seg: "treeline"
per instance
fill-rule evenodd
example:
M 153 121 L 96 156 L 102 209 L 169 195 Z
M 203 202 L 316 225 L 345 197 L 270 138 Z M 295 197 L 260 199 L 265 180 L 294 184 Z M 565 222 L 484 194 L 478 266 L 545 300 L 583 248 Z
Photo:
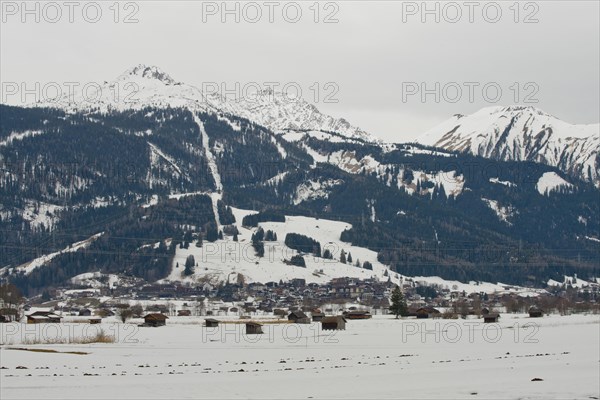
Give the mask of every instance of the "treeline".
M 257 227 L 259 223 L 264 222 L 285 222 L 285 215 L 279 211 L 271 210 L 265 210 L 265 211 L 255 214 L 248 215 L 244 217 L 242 221 L 242 225 L 248 227 Z
M 299 252 L 304 253 L 312 253 L 317 257 L 321 257 L 321 244 L 317 241 L 309 237 L 300 234 L 294 233 L 288 233 L 285 238 L 284 242 L 286 246 Z

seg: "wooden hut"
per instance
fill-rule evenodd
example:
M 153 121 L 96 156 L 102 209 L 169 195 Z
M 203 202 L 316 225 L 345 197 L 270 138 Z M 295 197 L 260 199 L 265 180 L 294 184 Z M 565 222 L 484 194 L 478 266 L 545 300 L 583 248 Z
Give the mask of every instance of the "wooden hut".
M 219 321 L 215 319 L 211 318 L 207 318 L 206 320 L 205 318 L 205 327 L 209 327 L 211 328 L 218 327 L 219 323 Z
M 497 313 L 489 313 L 483 316 L 484 320 L 484 323 L 497 323 L 499 318 L 499 314 Z
M 27 316 L 27 324 L 50 323 L 61 323 L 61 317 L 57 315 L 50 311 L 37 311 Z
M 355 310 L 344 313 L 346 319 L 352 320 L 361 319 L 368 319 L 372 318 L 372 316 L 369 311 L 366 311 Z
M 90 316 L 92 315 L 92 311 L 88 308 L 83 308 L 85 309 L 80 309 L 78 315 L 81 316 Z
M 288 316 L 288 321 L 295 323 L 303 324 L 307 324 L 311 322 L 309 318 L 304 312 L 300 311 L 292 311 Z
M 189 310 L 178 310 L 178 316 L 191 316 L 191 311 Z
M 263 334 L 262 327 L 262 325 L 258 323 L 254 322 L 247 322 L 246 325 L 246 334 L 250 335 L 251 334 Z
M 311 314 L 313 323 L 314 322 L 321 322 L 322 320 L 325 316 L 325 314 L 321 312 L 314 312 L 312 313 Z
M 531 307 L 529 310 L 529 314 L 530 318 L 538 318 L 543 317 L 543 310 L 537 307 Z
M 144 322 L 143 326 L 155 327 L 164 326 L 166 325 L 166 319 L 168 319 L 169 318 L 165 315 L 160 313 L 149 313 L 151 314 L 147 314 L 144 318 Z
M 436 309 L 432 307 L 424 307 L 420 308 L 415 311 L 416 317 L 420 319 L 425 318 L 429 318 L 438 317 L 440 314 L 439 310 Z
M 345 326 L 347 321 L 345 317 L 343 316 L 327 316 L 329 317 L 324 317 L 321 321 L 323 331 L 324 330 L 345 330 Z

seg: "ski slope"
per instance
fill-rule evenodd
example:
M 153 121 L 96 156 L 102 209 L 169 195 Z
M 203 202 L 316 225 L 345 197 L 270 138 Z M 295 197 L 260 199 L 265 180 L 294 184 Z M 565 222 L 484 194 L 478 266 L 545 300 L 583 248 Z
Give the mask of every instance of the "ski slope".
M 172 271 L 166 280 L 194 282 L 200 281 L 217 282 L 235 282 L 240 273 L 247 283 L 253 282 L 288 281 L 295 278 L 304 278 L 306 282 L 325 283 L 336 277 L 354 277 L 363 279 L 374 278 L 387 281 L 386 270 L 392 282 L 400 283 L 401 276 L 392 272 L 384 265 L 377 261 L 377 252 L 340 241 L 340 236 L 343 231 L 352 227 L 350 223 L 298 216 L 288 216 L 285 223 L 277 222 L 267 222 L 258 224 L 266 231 L 271 230 L 276 233 L 278 240 L 273 242 L 265 241 L 265 256 L 261 258 L 257 257 L 251 243 L 251 236 L 258 229 L 242 227 L 241 223 L 244 216 L 254 212 L 232 208 L 240 234 L 236 243 L 228 236 L 213 243 L 204 241 L 203 247 L 197 248 L 193 242 L 187 250 L 178 248 L 174 258 Z M 322 253 L 328 248 L 333 255 L 334 260 L 328 260 L 308 254 L 304 255 L 306 268 L 288 265 L 284 262 L 299 253 L 283 244 L 288 233 L 296 233 L 311 237 L 321 243 Z M 351 254 L 354 264 L 358 259 L 361 264 L 366 260 L 373 264 L 373 271 L 338 262 L 342 250 Z M 193 255 L 198 265 L 193 276 L 183 278 L 182 274 L 186 259 L 189 255 Z

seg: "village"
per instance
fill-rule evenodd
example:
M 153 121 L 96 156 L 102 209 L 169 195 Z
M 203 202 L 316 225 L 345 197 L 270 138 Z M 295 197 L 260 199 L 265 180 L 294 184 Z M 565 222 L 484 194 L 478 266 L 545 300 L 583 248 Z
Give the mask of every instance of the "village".
M 208 283 L 197 285 L 174 283 L 128 285 L 96 288 L 75 287 L 59 289 L 31 299 L 21 298 L 17 289 L 5 283 L 0 298 L 0 322 L 25 322 L 29 324 L 68 321 L 88 322 L 96 325 L 107 317 L 121 321 L 148 316 L 142 326 L 163 326 L 169 317 L 204 317 L 216 321 L 217 317 L 234 318 L 250 321 L 271 318 L 299 323 L 320 322 L 322 318 L 367 319 L 374 315 L 394 315 L 391 309 L 391 296 L 396 285 L 390 282 L 345 277 L 333 279 L 325 284 L 308 283 L 303 279 L 294 279 L 285 282 L 245 283 L 241 280 L 234 284 L 212 285 Z M 546 314 L 599 313 L 600 284 L 593 283 L 580 287 L 565 285 L 549 289 L 526 289 L 505 285 L 502 290 L 491 293 L 474 289 L 469 291 L 437 284 L 426 285 L 410 278 L 403 281 L 401 290 L 407 310 L 400 315 L 405 318 L 437 318 L 452 319 L 474 317 L 490 322 L 497 322 L 502 313 L 529 313 L 531 317 L 540 317 Z

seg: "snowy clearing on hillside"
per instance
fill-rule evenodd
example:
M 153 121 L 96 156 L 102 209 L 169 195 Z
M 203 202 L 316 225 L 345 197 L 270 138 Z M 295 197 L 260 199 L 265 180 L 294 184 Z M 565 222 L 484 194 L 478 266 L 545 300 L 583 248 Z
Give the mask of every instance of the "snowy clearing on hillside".
M 338 179 L 334 180 L 332 179 L 328 179 L 324 181 L 318 181 L 310 180 L 301 184 L 296 188 L 295 197 L 293 201 L 294 205 L 297 205 L 308 200 L 323 199 L 327 199 L 330 193 L 330 189 L 335 186 L 342 185 L 345 181 Z
M 109 289 L 114 288 L 120 281 L 119 277 L 114 274 L 105 274 L 98 271 L 94 272 L 85 273 L 77 275 L 70 279 L 70 282 L 76 285 L 85 286 L 89 286 L 94 289 L 99 288 L 106 286 L 102 281 L 106 281 Z
M 560 187 L 571 187 L 572 185 L 568 182 L 562 178 L 555 172 L 545 172 L 539 179 L 536 185 L 536 188 L 540 194 L 545 195 Z
M 31 228 L 35 229 L 42 227 L 52 230 L 54 226 L 59 220 L 59 214 L 65 207 L 43 202 L 31 201 L 27 201 L 26 206 L 23 212 L 22 217 L 24 220 L 29 222 Z
M 495 284 L 486 282 L 471 281 L 467 283 L 453 280 L 446 280 L 440 277 L 434 276 L 427 277 L 421 276 L 416 276 L 414 277 L 407 277 L 405 281 L 412 281 L 421 285 L 436 286 L 441 289 L 445 289 L 453 291 L 472 293 L 485 293 L 489 294 L 494 293 L 514 293 L 518 294 L 527 292 L 528 293 L 536 293 L 536 295 L 547 293 L 544 289 L 530 289 L 512 285 L 507 285 L 500 283 Z
M 376 316 L 371 320 L 349 320 L 344 331 L 322 331 L 319 324 L 265 324 L 262 335 L 245 335 L 244 324 L 222 324 L 216 328 L 205 328 L 201 317 L 169 317 L 164 328 L 140 328 L 133 324 L 105 323 L 100 325 L 74 324 L 56 324 L 28 327 L 28 339 L 45 340 L 56 338 L 76 339 L 95 335 L 100 329 L 116 338 L 115 343 L 73 344 L 24 344 L 25 324 L 0 324 L 1 395 L 2 399 L 55 399 L 109 398 L 117 393 L 119 398 L 253 398 L 257 399 L 298 398 L 378 399 L 385 398 L 461 398 L 512 399 L 597 398 L 599 393 L 599 321 L 597 315 L 549 316 L 533 319 L 522 314 L 502 315 L 498 324 L 482 324 L 481 319 L 453 320 L 437 320 L 395 319 L 391 316 Z
M 431 150 L 418 148 L 414 147 L 410 147 L 405 151 L 409 154 L 418 154 L 423 155 L 421 154 L 429 155 L 445 157 L 456 157 L 456 155 L 449 153 L 437 150 Z
M 507 218 L 514 216 L 514 208 L 509 206 L 507 207 L 500 205 L 498 201 L 484 198 L 481 199 L 484 201 L 488 207 L 494 211 L 498 217 L 500 221 L 506 222 L 509 226 L 513 224 Z
M 578 276 L 569 276 L 565 275 L 562 283 L 552 279 L 548 280 L 547 285 L 550 286 L 560 287 L 564 285 L 569 285 L 576 288 L 584 288 L 590 286 L 590 282 L 577 277 Z
M 489 182 L 503 185 L 509 187 L 514 187 L 518 186 L 514 183 L 509 181 L 504 181 L 500 180 L 497 178 L 491 178 L 490 177 Z
M 393 282 L 399 283 L 400 276 L 392 272 L 384 265 L 377 261 L 377 252 L 342 242 L 339 237 L 343 231 L 352 227 L 349 223 L 297 216 L 288 216 L 285 223 L 277 222 L 258 223 L 265 231 L 271 230 L 277 234 L 278 241 L 264 241 L 265 256 L 261 258 L 257 257 L 251 243 L 251 236 L 258 229 L 242 227 L 243 216 L 256 212 L 232 208 L 239 232 L 238 242 L 234 242 L 231 237 L 226 236 L 222 239 L 212 243 L 204 241 L 202 248 L 195 247 L 195 243 L 191 243 L 188 249 L 177 248 L 170 275 L 165 279 L 169 281 L 178 281 L 236 282 L 240 273 L 247 282 L 266 282 L 283 280 L 288 281 L 295 278 L 304 278 L 308 282 L 325 283 L 336 277 L 354 277 L 364 279 L 374 277 L 380 280 L 387 280 L 386 272 Z M 287 233 L 296 233 L 311 237 L 321 243 L 322 251 L 329 249 L 333 256 L 333 261 L 305 254 L 306 268 L 290 265 L 285 262 L 298 253 L 284 244 Z M 354 262 L 358 260 L 362 263 L 368 261 L 373 264 L 373 271 L 339 262 L 341 250 L 351 254 Z M 184 278 L 182 274 L 186 259 L 189 255 L 193 255 L 197 264 L 194 275 Z

